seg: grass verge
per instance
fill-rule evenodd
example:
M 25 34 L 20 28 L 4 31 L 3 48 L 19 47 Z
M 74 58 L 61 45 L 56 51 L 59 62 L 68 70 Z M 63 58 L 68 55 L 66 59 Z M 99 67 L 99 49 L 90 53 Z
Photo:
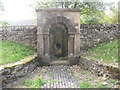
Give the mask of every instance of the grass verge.
M 41 76 L 38 76 L 36 79 L 32 80 L 26 80 L 21 83 L 23 85 L 27 86 L 29 88 L 40 88 L 44 83 L 44 81 Z
M 26 57 L 26 56 L 33 55 L 36 51 L 33 47 L 26 45 L 21 44 L 11 41 L 0 41 L 0 56 L 1 60 L 0 61 L 0 65 L 4 65 L 9 63 L 13 63 L 18 61 Z
M 116 41 L 112 41 L 108 43 L 104 43 L 97 46 L 93 48 L 89 49 L 85 51 L 86 55 L 82 55 L 85 56 L 96 59 L 96 60 L 100 60 L 106 63 L 113 62 L 120 63 L 120 60 L 118 60 L 118 48 L 120 48 L 118 44 L 119 41 L 120 43 L 120 40 L 114 40 Z

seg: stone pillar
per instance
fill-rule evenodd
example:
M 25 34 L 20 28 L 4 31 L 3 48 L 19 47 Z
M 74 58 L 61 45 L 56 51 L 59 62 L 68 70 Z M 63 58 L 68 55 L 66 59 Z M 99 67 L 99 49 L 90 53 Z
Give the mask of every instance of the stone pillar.
M 74 48 L 74 55 L 77 57 L 79 57 L 80 53 L 80 34 L 79 33 L 75 35 L 74 42 L 75 47 Z
M 38 35 L 37 42 L 40 42 L 38 43 L 37 44 L 37 52 L 39 57 L 42 57 L 44 55 L 43 51 L 44 53 L 43 42 L 43 35 L 41 34 L 36 34 Z
M 68 56 L 70 57 L 74 55 L 74 35 L 69 35 L 68 40 Z
M 49 45 L 49 34 L 47 34 L 43 36 L 43 44 L 44 52 L 44 56 L 49 57 L 50 56 Z

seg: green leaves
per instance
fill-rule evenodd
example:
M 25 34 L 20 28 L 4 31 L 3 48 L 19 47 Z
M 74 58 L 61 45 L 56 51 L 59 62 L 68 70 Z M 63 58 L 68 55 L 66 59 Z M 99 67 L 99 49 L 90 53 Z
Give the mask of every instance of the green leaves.
M 9 23 L 2 21 L 0 21 L 0 26 L 5 27 L 6 27 L 10 24 Z
M 115 5 L 114 4 L 109 2 L 109 3 L 102 2 L 99 0 L 98 0 L 95 2 L 89 2 L 91 1 L 87 2 L 86 0 L 82 2 L 79 1 L 78 3 L 78 1 L 76 2 L 72 0 L 68 0 L 62 1 L 57 0 L 51 1 L 52 0 L 49 0 L 45 1 L 36 1 L 36 3 L 34 5 L 35 8 L 43 9 L 46 8 L 72 8 L 81 9 L 81 13 L 80 11 L 81 17 L 80 15 L 81 19 L 81 23 L 87 24 L 91 23 L 89 24 L 108 23 L 113 23 L 117 21 L 111 21 L 110 16 L 106 15 L 106 13 L 105 13 L 108 8 L 111 8 Z M 114 18 L 117 16 L 113 17 Z M 111 10 L 113 9 L 109 9 Z

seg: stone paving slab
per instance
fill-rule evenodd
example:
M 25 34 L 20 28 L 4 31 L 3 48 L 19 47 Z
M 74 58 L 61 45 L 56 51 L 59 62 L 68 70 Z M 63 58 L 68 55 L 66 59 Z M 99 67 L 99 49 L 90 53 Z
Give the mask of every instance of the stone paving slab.
M 43 75 L 44 76 L 42 76 L 46 83 L 40 88 L 80 88 L 80 86 L 77 80 L 77 79 L 73 74 L 72 69 L 71 71 L 70 66 L 50 66 L 48 67 L 46 66 L 42 67 L 46 70 L 45 71 Z

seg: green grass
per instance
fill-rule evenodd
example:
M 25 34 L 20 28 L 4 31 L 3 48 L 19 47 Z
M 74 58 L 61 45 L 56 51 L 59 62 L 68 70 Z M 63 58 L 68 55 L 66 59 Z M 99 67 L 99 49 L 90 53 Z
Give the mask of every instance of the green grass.
M 21 44 L 15 42 L 9 41 L 0 41 L 0 56 L 1 60 L 0 61 L 0 65 L 4 65 L 9 63 L 13 63 L 18 61 L 26 57 L 27 56 L 34 54 L 36 52 L 35 49 L 30 46 Z
M 86 81 L 87 82 L 81 82 L 80 84 L 80 88 L 93 88 L 94 86 L 90 84 L 90 83 Z
M 80 88 L 113 88 L 107 85 L 104 85 L 102 81 L 95 82 L 98 84 L 96 85 L 92 85 L 91 83 L 93 82 L 91 80 L 87 80 L 85 81 L 80 83 Z M 113 83 L 115 84 L 117 83 L 115 82 Z M 113 84 L 109 82 L 108 82 L 108 83 Z M 112 81 L 113 81 L 113 80 L 112 79 Z
M 115 85 L 117 84 L 117 80 L 113 79 L 109 79 L 108 83 Z
M 53 73 L 49 73 L 49 76 L 52 77 L 53 75 Z
M 108 86 L 101 84 L 103 83 L 98 83 L 97 86 L 97 88 L 113 88 Z
M 93 48 L 86 50 L 86 53 L 88 53 L 87 57 L 89 57 L 93 58 L 97 60 L 101 60 L 105 62 L 106 63 L 113 62 L 117 62 L 118 63 L 119 62 L 120 64 L 120 60 L 118 60 L 118 40 L 114 40 L 116 41 L 112 41 L 108 43 L 104 43 L 97 46 Z M 119 41 L 120 43 L 120 40 Z
M 21 85 L 24 85 L 28 87 L 29 88 L 40 88 L 44 83 L 44 81 L 41 76 L 39 76 L 34 80 L 26 80 L 21 83 Z

